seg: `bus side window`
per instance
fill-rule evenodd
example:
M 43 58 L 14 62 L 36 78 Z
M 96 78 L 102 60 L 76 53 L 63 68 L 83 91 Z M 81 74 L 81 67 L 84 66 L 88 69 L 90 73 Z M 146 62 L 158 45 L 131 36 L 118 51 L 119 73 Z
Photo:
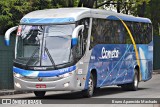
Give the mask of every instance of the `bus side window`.
M 88 36 L 89 22 L 89 18 L 84 18 L 86 19 L 81 19 L 80 22 L 79 20 L 77 24 L 80 25 L 84 25 L 84 28 L 83 33 L 82 31 L 80 35 L 83 37 L 79 38 L 83 40 L 80 42 L 82 42 L 81 46 L 82 45 L 81 49 L 82 47 L 82 56 L 84 54 L 86 50 L 87 40 Z
M 77 45 L 72 48 L 73 55 L 74 59 L 79 60 L 83 54 L 83 48 L 82 44 L 83 46 L 82 35 L 82 31 L 80 31 L 78 35 L 78 41 Z
M 123 25 L 122 26 L 121 22 L 116 22 L 118 23 L 117 28 L 118 38 L 117 36 L 118 40 L 118 44 L 120 44 L 124 43 L 124 38 L 125 40 L 124 36 Z
M 145 40 L 145 44 L 146 42 L 147 44 L 151 42 L 152 38 L 152 29 L 151 24 L 145 23 L 144 24 L 144 34 L 145 38 L 144 36 Z
M 92 21 L 92 28 L 90 40 L 90 48 L 88 49 L 92 49 L 96 44 L 96 38 L 97 34 L 96 29 L 97 25 L 97 21 L 98 20 L 94 19 Z
M 147 37 L 149 41 L 148 42 L 149 44 L 152 40 L 152 25 L 151 24 L 147 24 L 147 30 L 146 28 L 147 32 Z
M 132 41 L 130 36 L 127 30 L 125 30 L 126 38 L 126 44 L 132 44 Z M 132 32 L 131 22 L 126 22 L 126 23 L 128 27 L 131 32 L 132 36 L 133 36 L 133 30 Z

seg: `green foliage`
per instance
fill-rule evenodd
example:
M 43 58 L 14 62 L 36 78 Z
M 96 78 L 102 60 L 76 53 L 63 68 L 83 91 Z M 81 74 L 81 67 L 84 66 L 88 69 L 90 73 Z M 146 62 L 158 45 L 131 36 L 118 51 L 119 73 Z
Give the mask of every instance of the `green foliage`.
M 66 7 L 77 7 L 78 5 L 78 1 L 80 0 L 51 0 L 52 6 L 53 7 L 57 8 Z
M 146 13 L 145 12 L 146 17 L 149 17 L 152 21 L 153 25 L 154 35 L 159 35 L 160 37 L 160 0 L 151 0 L 147 6 Z
M 26 1 L 28 0 L 7 0 L 3 1 L 5 0 L 0 0 L 0 24 L 1 24 L 0 27 L 0 34 L 4 34 L 4 33 L 8 27 L 14 26 L 18 24 L 20 19 L 21 19 L 26 12 L 29 12 L 29 8 L 31 8 L 28 2 Z
M 28 3 L 30 3 L 30 5 L 32 5 L 31 11 L 32 9 L 32 11 L 35 10 L 47 9 L 52 7 L 51 2 L 51 0 L 32 0 Z

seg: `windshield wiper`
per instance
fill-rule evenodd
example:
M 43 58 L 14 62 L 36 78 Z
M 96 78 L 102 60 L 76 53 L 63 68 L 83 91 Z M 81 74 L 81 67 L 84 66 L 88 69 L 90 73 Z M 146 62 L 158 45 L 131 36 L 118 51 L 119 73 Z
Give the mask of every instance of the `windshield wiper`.
M 33 58 L 36 53 L 39 49 L 39 47 L 37 47 L 29 59 L 26 64 L 26 68 L 27 66 L 32 58 Z
M 45 50 L 52 64 L 55 69 L 57 69 L 57 68 L 54 61 L 49 52 L 47 48 L 45 46 Z

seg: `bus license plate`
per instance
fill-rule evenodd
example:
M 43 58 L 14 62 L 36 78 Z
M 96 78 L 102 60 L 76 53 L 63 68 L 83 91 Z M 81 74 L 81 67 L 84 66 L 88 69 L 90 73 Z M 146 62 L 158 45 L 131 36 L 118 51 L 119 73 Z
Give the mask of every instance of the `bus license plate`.
M 46 84 L 36 84 L 36 88 L 46 88 Z

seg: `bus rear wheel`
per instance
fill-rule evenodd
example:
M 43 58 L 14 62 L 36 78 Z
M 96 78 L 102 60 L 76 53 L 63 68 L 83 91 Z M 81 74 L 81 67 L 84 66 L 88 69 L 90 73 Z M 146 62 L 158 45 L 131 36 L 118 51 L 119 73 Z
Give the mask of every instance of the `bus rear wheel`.
M 46 91 L 34 91 L 35 96 L 39 98 L 41 98 L 45 96 Z
M 121 86 L 123 90 L 127 90 L 134 91 L 138 90 L 139 79 L 137 78 L 139 78 L 138 73 L 138 72 L 135 68 L 134 73 L 134 78 L 132 83 L 125 84 Z
M 90 77 L 88 83 L 88 88 L 87 89 L 82 91 L 83 97 L 87 97 L 88 98 L 92 96 L 93 96 L 94 91 L 95 83 L 92 72 L 90 75 Z

